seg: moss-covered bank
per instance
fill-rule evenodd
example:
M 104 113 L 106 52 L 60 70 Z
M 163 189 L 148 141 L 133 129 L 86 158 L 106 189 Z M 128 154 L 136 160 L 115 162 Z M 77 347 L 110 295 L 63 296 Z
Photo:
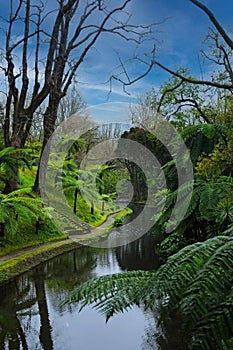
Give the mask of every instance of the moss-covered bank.
M 77 242 L 69 240 L 64 241 L 55 243 L 47 244 L 37 248 L 33 248 L 29 251 L 18 255 L 0 263 L 0 284 L 1 284 L 29 270 L 33 268 L 41 263 L 61 254 L 68 252 L 76 248 L 81 247 L 81 245 Z
M 81 247 L 85 244 L 86 245 L 91 244 L 107 237 L 110 231 L 114 226 L 115 221 L 119 216 L 121 220 L 128 215 L 132 213 L 132 209 L 126 208 L 117 213 L 113 214 L 113 222 L 106 226 L 102 225 L 99 227 L 94 229 L 92 233 L 85 235 L 81 235 L 77 236 L 75 240 L 73 239 L 68 239 L 57 242 L 53 242 L 36 247 L 29 247 L 27 248 L 0 258 L 0 285 L 31 269 L 35 267 L 41 263 L 60 255 Z

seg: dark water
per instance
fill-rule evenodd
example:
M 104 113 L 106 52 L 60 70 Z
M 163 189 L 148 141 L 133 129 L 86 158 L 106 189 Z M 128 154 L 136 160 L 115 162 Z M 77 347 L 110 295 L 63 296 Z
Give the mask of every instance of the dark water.
M 56 350 L 106 350 L 173 349 L 178 349 L 178 347 L 172 347 L 172 340 L 164 346 L 159 346 L 156 337 L 160 332 L 156 324 L 158 317 L 155 312 L 146 312 L 136 307 L 125 313 L 116 315 L 106 325 L 104 316 L 87 306 L 80 314 L 76 304 L 61 306 L 61 302 L 74 287 L 93 277 L 134 269 L 155 269 L 160 265 L 154 249 L 156 238 L 149 233 L 140 239 L 122 247 L 111 249 L 101 249 L 85 247 L 51 260 L 41 265 L 0 288 L 0 350 L 11 349 L 15 350 L 22 349 L 37 350 L 35 349 Z

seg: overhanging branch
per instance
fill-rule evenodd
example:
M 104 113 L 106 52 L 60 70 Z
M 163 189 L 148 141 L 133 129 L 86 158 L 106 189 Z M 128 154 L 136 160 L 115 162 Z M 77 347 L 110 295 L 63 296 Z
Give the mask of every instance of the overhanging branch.
M 213 24 L 217 30 L 229 47 L 233 50 L 233 42 L 224 29 L 220 24 L 214 15 L 210 10 L 209 8 L 204 5 L 204 4 L 197 0 L 190 0 L 194 5 L 198 7 L 207 14 L 210 20 Z

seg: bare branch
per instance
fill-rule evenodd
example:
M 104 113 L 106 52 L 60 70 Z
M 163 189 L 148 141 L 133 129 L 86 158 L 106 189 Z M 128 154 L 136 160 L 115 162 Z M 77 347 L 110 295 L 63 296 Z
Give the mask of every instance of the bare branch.
M 233 42 L 224 29 L 220 24 L 214 15 L 204 4 L 197 0 L 190 0 L 192 3 L 198 7 L 207 14 L 213 24 L 222 37 L 229 47 L 233 50 Z
M 129 76 L 127 77 L 127 81 L 124 80 L 118 76 L 114 75 L 111 76 L 109 80 L 111 82 L 113 80 L 115 80 L 121 83 L 123 87 L 123 91 L 128 93 L 129 94 L 131 94 L 126 91 L 126 86 L 129 86 L 142 79 L 146 76 L 148 75 L 148 74 L 152 69 L 154 65 L 154 64 L 152 61 L 148 66 L 148 68 L 141 74 L 135 78 L 131 80 L 131 78 L 129 81 Z M 126 69 L 127 68 L 123 68 L 124 72 Z
M 121 59 L 120 64 L 121 62 L 120 66 L 122 69 L 124 71 L 118 75 L 112 75 L 109 79 L 109 87 L 110 85 L 109 95 L 111 94 L 112 90 L 112 84 L 113 80 L 117 81 L 122 84 L 123 91 L 127 94 L 130 95 L 130 94 L 126 89 L 127 86 L 129 86 L 142 79 L 149 74 L 152 69 L 154 66 L 155 47 L 154 47 L 151 53 L 153 55 L 150 61 L 150 63 L 147 62 L 138 57 L 136 57 L 132 58 L 142 63 L 146 66 L 148 67 L 143 73 L 139 75 L 135 78 L 131 79 L 124 64 Z M 125 74 L 123 75 L 126 77 L 126 81 L 125 79 L 120 77 L 121 74 Z
M 159 112 L 161 108 L 163 101 L 166 95 L 174 91 L 180 87 L 184 82 L 182 79 L 178 84 L 171 88 L 167 88 L 163 93 L 161 97 L 157 108 L 157 112 Z
M 123 4 L 122 6 L 115 8 L 109 12 L 107 14 L 100 25 L 96 33 L 92 39 L 86 46 L 80 55 L 78 60 L 71 71 L 71 72 L 68 78 L 65 86 L 62 93 L 66 93 L 71 83 L 76 71 L 80 65 L 83 61 L 86 55 L 93 46 L 103 31 L 104 31 L 105 25 L 114 14 L 124 10 L 127 5 L 131 0 L 126 0 Z
M 224 48 L 221 44 L 220 49 L 223 53 L 224 54 L 223 63 L 227 72 L 228 72 L 230 79 L 232 83 L 233 86 L 233 71 L 231 67 L 231 64 L 229 58 L 229 54 L 227 53 L 225 48 Z
M 27 60 L 28 40 L 29 30 L 30 10 L 30 0 L 27 0 L 26 5 L 25 17 L 24 22 L 24 41 L 23 45 L 22 64 L 22 86 L 20 95 L 19 100 L 19 111 L 23 108 L 25 101 L 28 88 L 29 80 L 27 74 Z
M 199 113 L 200 115 L 206 123 L 211 123 L 210 119 L 208 118 L 199 105 L 195 99 L 187 98 L 182 98 L 180 99 L 176 99 L 177 104 L 180 104 L 180 108 L 182 108 L 184 106 L 188 106 L 195 107 L 195 108 Z M 186 105 L 183 105 L 184 104 Z
M 5 109 L 4 132 L 5 144 L 16 147 L 23 147 L 32 126 L 35 115 L 44 101 L 46 101 L 43 123 L 43 148 L 55 127 L 59 103 L 73 81 L 77 71 L 89 52 L 102 34 L 109 33 L 126 41 L 131 41 L 137 49 L 143 41 L 152 39 L 152 25 L 135 25 L 130 22 L 131 17 L 127 10 L 127 6 L 133 0 L 123 0 L 116 5 L 106 1 L 90 0 L 85 1 L 77 0 L 56 0 L 57 6 L 53 11 L 47 11 L 46 3 L 42 0 L 37 1 L 33 0 L 10 0 L 10 14 L 4 25 L 6 29 L 5 62 L 2 68 L 5 72 L 7 85 L 6 92 L 7 96 Z M 153 66 L 153 60 L 148 64 L 141 59 L 141 63 L 147 64 L 146 71 L 132 80 L 124 65 L 123 60 L 119 57 L 120 64 L 123 69 L 123 77 L 114 75 L 109 79 L 110 85 L 113 80 L 122 81 L 123 89 L 127 94 L 126 87 L 146 76 Z M 29 67 L 34 70 L 33 77 L 30 81 Z M 46 23 L 51 19 L 52 23 L 46 27 Z M 124 21 L 120 20 L 122 13 L 124 13 Z
M 168 68 L 157 61 L 153 61 L 153 64 L 156 65 L 166 71 L 172 75 L 177 77 L 184 81 L 188 82 L 192 84 L 201 85 L 205 85 L 219 88 L 228 90 L 232 92 L 233 88 L 232 84 L 222 84 L 215 81 L 200 80 L 193 78 L 186 77 Z
M 40 39 L 40 33 L 41 19 L 41 15 L 42 9 L 39 5 L 37 8 L 38 13 L 37 13 L 36 32 L 37 32 L 36 36 L 35 53 L 35 60 L 34 64 L 35 76 L 35 80 L 34 87 L 32 95 L 32 101 L 33 101 L 38 92 L 40 87 L 39 78 L 39 57 Z

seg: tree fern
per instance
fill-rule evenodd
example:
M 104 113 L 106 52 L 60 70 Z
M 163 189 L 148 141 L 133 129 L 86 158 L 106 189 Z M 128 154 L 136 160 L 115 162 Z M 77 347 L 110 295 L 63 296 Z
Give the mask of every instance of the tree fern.
M 219 125 L 211 124 L 201 124 L 197 125 L 194 125 L 186 128 L 180 133 L 190 151 L 190 155 L 193 162 L 197 163 L 196 162 L 202 153 L 209 154 L 220 139 L 225 140 L 226 138 L 226 130 L 223 126 Z
M 222 233 L 225 235 L 233 236 L 233 224 L 229 225 L 228 228 Z
M 19 223 L 26 222 L 31 223 L 32 220 L 36 221 L 40 219 L 44 219 L 47 217 L 46 213 L 41 204 L 41 199 L 31 198 L 24 195 L 25 189 L 21 189 L 23 190 L 19 190 L 12 192 L 7 195 L 0 195 L 0 223 L 2 224 L 1 229 L 5 231 L 6 235 L 11 236 L 16 234 Z M 2 232 L 1 236 L 3 237 L 4 233 Z
M 181 304 L 182 313 L 185 315 L 186 322 L 186 326 L 194 325 L 202 320 L 208 322 L 208 315 L 211 309 L 224 301 L 228 294 L 233 282 L 233 267 L 232 263 L 233 257 L 233 240 L 229 239 L 224 244 L 217 248 L 214 254 L 205 263 L 201 265 L 190 287 L 187 289 Z M 202 316 L 204 311 L 204 317 Z
M 31 149 L 16 149 L 13 147 L 7 147 L 0 151 L 0 165 L 2 169 L 3 173 L 2 175 L 1 173 L 1 178 L 4 179 L 8 178 L 12 175 L 15 175 L 15 167 L 18 163 L 21 167 L 23 165 L 29 168 L 31 168 L 32 162 L 33 162 L 35 157 L 30 154 Z
M 233 271 L 232 261 L 233 257 L 233 238 L 224 236 L 218 236 L 201 243 L 199 242 L 184 248 L 176 254 L 170 257 L 166 263 L 156 271 L 135 271 L 114 275 L 101 277 L 85 283 L 72 292 L 65 302 L 80 302 L 81 308 L 88 304 L 91 304 L 106 315 L 107 319 L 117 312 L 121 312 L 134 305 L 144 304 L 146 308 L 153 308 L 156 302 L 161 301 L 161 315 L 178 309 L 181 313 L 184 321 L 184 330 L 191 335 L 192 348 L 203 350 L 226 349 L 226 345 L 233 334 L 233 293 L 232 289 Z
M 80 310 L 82 310 L 86 305 L 95 303 L 94 307 L 105 314 L 107 321 L 115 312 L 121 312 L 129 308 L 134 304 L 140 304 L 141 298 L 137 292 L 145 282 L 150 279 L 154 272 L 146 271 L 139 271 L 134 271 L 112 275 L 103 276 L 97 279 L 91 280 L 86 282 L 72 292 L 65 301 L 65 303 L 80 302 Z
M 233 182 L 231 177 L 221 176 L 214 181 L 206 183 L 196 180 L 193 188 L 191 202 L 188 201 L 188 196 L 193 187 L 189 184 L 185 184 L 181 186 L 176 190 L 170 193 L 168 193 L 164 207 L 160 215 L 157 215 L 158 224 L 162 227 L 168 227 L 174 223 L 169 221 L 179 192 L 179 199 L 177 203 L 178 207 L 184 214 L 183 220 L 176 229 L 176 232 L 189 238 L 191 244 L 193 239 L 204 238 L 208 238 L 210 233 L 217 234 L 227 229 L 227 226 L 231 224 L 233 220 Z M 168 236 L 165 234 L 164 239 Z
M 204 184 L 206 185 L 202 186 L 202 190 L 200 193 L 200 198 L 199 209 L 201 216 L 202 217 L 207 220 L 209 220 L 213 219 L 214 211 L 215 210 L 216 210 L 219 198 L 216 189 L 210 184 Z
M 225 242 L 226 242 L 230 239 L 226 237 L 216 237 L 202 243 L 198 242 L 192 245 L 186 247 L 181 250 L 176 254 L 170 257 L 166 263 L 160 268 L 158 276 L 156 276 L 156 285 L 158 288 L 157 296 L 161 299 L 164 294 L 171 294 L 171 297 L 167 306 L 169 310 L 174 309 L 177 305 L 177 300 L 181 298 L 187 287 L 189 281 L 193 281 L 194 277 L 202 264 L 206 262 L 209 258 L 216 250 L 220 246 Z

